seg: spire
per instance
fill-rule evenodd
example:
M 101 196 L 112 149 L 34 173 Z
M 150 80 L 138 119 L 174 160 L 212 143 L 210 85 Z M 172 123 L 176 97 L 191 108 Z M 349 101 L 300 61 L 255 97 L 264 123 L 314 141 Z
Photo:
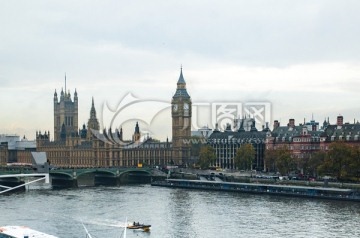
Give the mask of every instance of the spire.
M 256 129 L 255 123 L 255 120 L 253 120 L 252 123 L 250 131 L 253 132 L 259 131 Z
M 139 142 L 140 140 L 140 131 L 139 127 L 138 122 L 136 122 L 135 131 L 132 138 L 133 142 Z
M 92 104 L 90 114 L 90 119 L 96 118 L 96 112 L 94 104 L 94 99 L 92 96 Z
M 136 122 L 135 131 L 136 134 L 140 133 L 138 122 Z
M 240 128 L 239 127 L 238 132 L 245 132 L 244 125 L 243 126 L 244 120 L 245 119 L 241 119 Z
M 215 133 L 219 132 L 218 123 L 215 123 L 215 128 L 213 132 L 214 133 Z
M 56 90 L 55 88 L 54 97 L 53 99 L 55 104 L 56 103 L 58 102 L 58 99 Z
M 229 123 L 227 123 L 226 127 L 225 132 L 232 132 L 231 128 L 231 124 Z
M 65 94 L 66 92 L 66 71 L 65 73 Z
M 121 126 L 119 134 L 119 138 L 122 142 L 123 138 L 123 131 Z
M 91 139 L 95 136 L 92 132 L 93 130 L 96 131 L 100 132 L 100 128 L 99 123 L 96 117 L 96 112 L 94 104 L 94 99 L 92 96 L 92 104 L 90 112 L 90 118 L 88 119 L 87 128 L 87 139 Z M 103 133 L 106 134 L 106 131 Z
M 186 83 L 183 76 L 182 69 L 182 64 L 181 66 L 181 70 L 178 82 L 177 81 L 178 86 L 180 84 L 185 84 L 186 86 Z
M 181 97 L 186 98 L 190 98 L 189 94 L 187 92 L 186 87 L 186 83 L 184 79 L 182 71 L 182 66 L 181 69 L 180 74 L 177 84 L 177 88 L 174 96 L 172 97 L 175 98 Z

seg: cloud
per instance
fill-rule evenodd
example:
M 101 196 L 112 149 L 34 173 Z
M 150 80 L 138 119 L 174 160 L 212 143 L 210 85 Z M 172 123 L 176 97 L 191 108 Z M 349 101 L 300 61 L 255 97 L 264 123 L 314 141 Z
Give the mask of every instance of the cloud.
M 337 114 L 344 108 L 350 117 L 358 117 L 358 112 L 352 109 L 358 104 L 357 89 L 359 85 L 360 30 L 358 26 L 360 1 L 350 0 L 345 3 L 336 0 L 304 1 L 269 0 L 239 1 L 159 1 L 92 1 L 46 1 L 36 0 L 32 1 L 5 1 L 0 4 L 0 28 L 2 32 L 0 40 L 0 110 L 8 113 L 0 118 L 0 131 L 25 131 L 17 128 L 52 130 L 52 97 L 55 89 L 60 90 L 64 83 L 64 73 L 68 74 L 68 88 L 73 92 L 77 87 L 80 108 L 79 125 L 87 121 L 91 104 L 91 97 L 94 96 L 96 105 L 101 105 L 105 101 L 116 103 L 129 92 L 139 96 L 163 101 L 170 100 L 175 90 L 180 65 L 184 64 L 184 74 L 188 89 L 194 101 L 235 100 L 245 101 L 254 100 L 264 100 L 273 102 L 274 117 L 292 117 L 301 118 L 312 111 L 322 111 L 319 116 Z
M 80 63 L 89 59 L 84 56 L 101 58 L 101 54 L 89 55 L 77 54 L 94 47 L 104 42 L 121 45 L 126 48 L 180 56 L 192 54 L 208 58 L 215 58 L 220 61 L 235 62 L 243 64 L 268 65 L 279 65 L 300 64 L 306 62 L 321 61 L 358 60 L 359 50 L 358 42 L 360 30 L 355 23 L 360 21 L 358 12 L 360 5 L 357 1 L 349 1 L 345 4 L 339 4 L 339 1 L 303 1 L 299 2 L 279 1 L 198 1 L 194 2 L 186 1 L 138 1 L 134 2 L 122 1 L 79 1 L 75 3 L 67 1 L 36 1 L 29 2 L 23 1 L 20 7 L 7 3 L 1 12 L 3 35 L 2 42 L 3 48 L 9 49 L 8 56 L 14 55 L 16 49 L 18 54 L 23 54 L 25 62 L 32 60 L 34 56 L 49 59 L 69 60 L 81 58 Z

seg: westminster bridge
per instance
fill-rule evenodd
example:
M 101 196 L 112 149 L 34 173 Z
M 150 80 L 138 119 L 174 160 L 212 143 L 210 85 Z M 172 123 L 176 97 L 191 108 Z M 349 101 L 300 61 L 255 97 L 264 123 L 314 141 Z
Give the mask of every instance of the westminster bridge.
M 83 186 L 117 186 L 121 184 L 138 183 L 150 183 L 153 177 L 163 177 L 166 175 L 157 169 L 148 167 L 138 168 L 137 167 L 131 168 L 124 168 L 113 167 L 109 168 L 58 168 L 49 171 L 50 181 L 53 188 L 65 188 Z M 0 170 L 0 175 L 17 174 L 29 174 L 37 172 L 30 168 L 11 168 L 11 169 L 2 167 Z M 0 181 L 0 183 L 15 183 L 13 184 L 24 182 L 19 178 L 13 178 Z

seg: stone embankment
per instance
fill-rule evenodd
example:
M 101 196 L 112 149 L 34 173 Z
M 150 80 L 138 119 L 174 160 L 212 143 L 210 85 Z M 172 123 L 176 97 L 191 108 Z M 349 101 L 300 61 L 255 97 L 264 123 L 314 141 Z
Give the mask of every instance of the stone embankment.
M 281 180 L 278 176 L 272 174 L 268 174 L 256 172 L 242 171 L 220 171 L 208 170 L 188 169 L 181 168 L 171 171 L 171 178 L 184 179 L 197 179 L 201 176 L 207 178 L 215 177 L 220 178 L 224 181 L 230 182 L 249 183 L 254 183 L 288 185 L 306 186 L 321 187 L 325 187 L 353 189 L 360 191 L 360 183 L 350 183 L 334 182 L 326 180 L 316 180 L 312 181 L 304 180 L 293 180 L 285 179 Z

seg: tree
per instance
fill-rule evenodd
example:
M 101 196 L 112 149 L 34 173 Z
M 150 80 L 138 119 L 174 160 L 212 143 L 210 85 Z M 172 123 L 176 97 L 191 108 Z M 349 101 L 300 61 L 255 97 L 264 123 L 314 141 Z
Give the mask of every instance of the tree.
M 244 144 L 246 145 L 241 145 L 239 149 L 237 150 L 235 158 L 235 165 L 237 168 L 246 170 L 248 169 L 252 170 L 252 166 L 255 156 L 255 152 L 254 148 L 252 144 Z
M 330 144 L 329 148 L 328 157 L 327 155 L 324 162 L 320 167 L 320 172 L 321 174 L 325 174 L 333 176 L 340 180 L 347 178 L 348 178 L 350 171 L 351 166 L 350 166 L 352 159 L 352 152 L 353 150 L 351 146 L 342 142 L 335 142 Z
M 349 176 L 353 177 L 351 178 L 356 178 L 356 180 L 359 180 L 360 176 L 360 146 L 356 146 L 352 148 L 352 153 L 351 160 L 349 166 L 350 171 L 349 172 Z
M 292 165 L 294 170 L 298 170 L 300 172 L 304 174 L 306 174 L 305 169 L 306 171 L 306 167 L 310 159 L 310 154 L 308 153 L 303 153 L 302 152 L 301 157 L 292 156 L 292 161 L 293 165 Z
M 211 164 L 215 164 L 214 163 L 216 159 L 215 151 L 211 146 L 207 145 L 200 148 L 200 150 L 198 164 L 199 165 L 201 169 L 208 169 Z
M 276 170 L 275 162 L 276 160 L 277 154 L 275 149 L 269 149 L 265 151 L 265 155 L 264 160 L 266 170 L 270 172 L 275 172 Z
M 326 152 L 322 151 L 318 151 L 314 153 L 313 154 L 309 159 L 305 165 L 304 168 L 304 173 L 315 177 L 318 175 L 320 166 L 324 163 L 325 160 L 327 155 Z
M 275 164 L 277 169 L 280 173 L 282 175 L 287 175 L 294 167 L 294 161 L 291 156 L 291 154 L 287 146 L 283 146 L 275 149 L 276 151 L 276 157 Z

